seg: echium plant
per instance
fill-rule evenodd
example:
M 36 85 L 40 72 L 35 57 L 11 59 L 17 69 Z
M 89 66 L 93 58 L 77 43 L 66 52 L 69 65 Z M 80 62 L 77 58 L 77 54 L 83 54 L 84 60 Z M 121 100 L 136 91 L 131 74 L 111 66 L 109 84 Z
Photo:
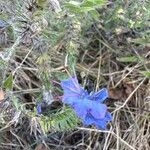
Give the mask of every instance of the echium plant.
M 92 92 L 89 94 L 84 88 L 80 86 L 76 77 L 70 77 L 69 79 L 63 80 L 61 82 L 61 87 L 62 87 L 64 92 L 63 99 L 63 103 L 70 105 L 73 109 L 78 117 L 79 117 L 84 125 L 90 125 L 94 124 L 97 128 L 105 129 L 106 127 L 106 123 L 112 119 L 111 115 L 107 110 L 107 106 L 102 102 L 108 97 L 108 93 L 106 88 L 104 88 L 100 90 L 97 92 Z
M 78 123 L 82 122 L 84 126 L 85 125 L 95 125 L 97 128 L 102 129 L 106 129 L 107 121 L 111 121 L 112 117 L 110 113 L 110 112 L 107 111 L 107 107 L 103 102 L 108 96 L 108 92 L 106 88 L 101 89 L 97 92 L 93 92 L 89 93 L 79 84 L 77 79 L 76 76 L 72 77 L 63 80 L 62 79 L 60 84 L 63 90 L 62 102 L 65 104 L 65 107 L 55 113 L 53 113 L 48 116 L 41 115 L 40 120 L 41 127 L 46 131 L 50 130 L 51 129 L 59 131 L 60 130 L 72 129 L 78 126 Z M 41 114 L 41 105 L 37 104 L 37 112 Z M 66 106 L 69 105 L 69 107 Z

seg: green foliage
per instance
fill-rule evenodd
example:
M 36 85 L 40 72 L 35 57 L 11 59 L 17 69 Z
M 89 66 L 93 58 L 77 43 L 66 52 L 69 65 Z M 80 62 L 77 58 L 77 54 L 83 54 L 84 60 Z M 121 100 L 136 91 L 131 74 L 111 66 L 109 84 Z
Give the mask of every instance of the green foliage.
M 5 80 L 3 83 L 3 88 L 10 89 L 12 88 L 13 84 L 13 75 L 11 73 Z
M 119 0 L 115 0 L 117 1 L 114 1 L 112 6 L 104 12 L 101 16 L 104 22 L 104 26 L 107 30 L 114 29 L 113 30 L 119 27 L 119 26 L 123 26 L 127 28 L 139 28 L 137 27 L 143 28 L 147 27 L 149 23 L 148 18 L 149 20 L 150 12 L 150 1 L 148 0 L 142 1 L 138 0 L 126 1 L 123 2 Z
M 77 53 L 75 52 L 77 52 L 77 48 L 75 43 L 71 41 L 68 43 L 67 50 L 67 57 L 68 55 L 67 62 L 68 68 L 71 73 L 73 73 L 76 63 L 76 57 Z
M 77 127 L 78 123 L 79 123 L 79 119 L 76 117 L 75 113 L 71 108 L 65 107 L 59 111 L 58 112 L 54 114 L 50 114 L 49 116 L 45 116 L 41 115 L 39 118 L 39 122 L 42 129 L 43 130 L 46 132 L 51 131 L 67 131 L 76 127 Z
M 2 59 L 0 59 L 0 70 L 3 70 L 5 68 L 6 62 Z
M 47 59 L 43 57 L 47 57 L 47 55 L 45 56 L 46 55 L 42 55 L 38 58 L 38 62 L 41 66 L 39 69 L 39 78 L 41 79 L 42 83 L 42 84 L 47 90 L 51 88 L 50 77 L 51 76 L 50 71 L 46 68 L 47 64 L 46 65 Z
M 41 128 L 46 134 L 49 131 L 67 131 L 75 128 L 79 124 L 79 120 L 76 115 L 74 111 L 70 107 L 66 107 L 65 105 L 65 107 L 58 109 L 56 112 L 52 110 L 51 110 L 47 113 L 49 114 L 43 115 L 44 114 L 38 115 L 38 120 Z M 35 111 L 30 111 L 26 109 L 22 103 L 15 97 L 12 98 L 12 103 L 16 111 L 20 111 L 24 114 L 28 116 L 30 118 L 37 116 L 36 109 L 33 110 Z
M 146 77 L 150 78 L 150 71 L 141 71 L 142 74 Z
M 47 2 L 47 0 L 36 0 L 37 5 L 41 7 L 42 8 L 44 8 L 46 6 Z
M 52 75 L 55 79 L 60 80 L 66 79 L 68 76 L 66 73 L 62 72 L 54 72 L 56 73 L 52 73 Z
M 44 71 L 40 74 L 42 82 L 44 86 L 46 89 L 50 89 L 51 88 L 51 84 L 49 78 L 50 80 L 50 76 L 49 72 L 45 71 Z
M 63 15 L 63 11 L 62 14 L 57 14 L 53 12 L 49 13 L 49 9 L 48 11 L 45 11 L 43 15 L 40 15 L 42 19 L 43 16 L 47 22 L 48 26 L 42 30 L 41 34 L 42 38 L 44 38 L 48 43 L 50 48 L 53 48 L 57 43 L 57 42 L 61 40 L 65 33 L 65 30 L 66 20 L 67 22 L 66 18 L 63 17 L 64 13 Z
M 28 114 L 29 110 L 26 109 L 25 104 L 23 104 L 21 100 L 16 97 L 17 96 L 12 95 L 11 98 L 13 109 L 14 107 L 16 111 L 19 112 L 20 111 L 25 114 Z
M 132 42 L 138 44 L 145 45 L 149 43 L 150 43 L 150 37 L 140 37 L 142 38 L 133 39 Z
M 17 109 L 15 110 L 19 110 L 19 109 L 21 105 L 16 97 L 13 97 L 12 99 L 12 103 L 14 107 L 15 108 Z
M 123 62 L 125 63 L 128 62 L 126 63 L 131 62 L 138 62 L 139 60 L 139 58 L 135 56 L 126 56 L 124 57 L 119 57 L 116 59 L 120 62 Z
M 99 14 L 96 9 L 97 8 L 98 8 L 105 4 L 105 0 L 84 0 L 83 2 L 71 1 L 67 3 L 65 3 L 65 7 L 67 7 L 71 12 L 76 13 L 80 13 L 78 14 L 90 12 L 88 13 L 90 14 L 94 17 L 98 17 L 99 15 Z
M 130 41 L 137 44 L 146 45 L 150 43 L 150 30 L 148 29 L 145 30 L 140 33 L 140 37 L 133 39 Z

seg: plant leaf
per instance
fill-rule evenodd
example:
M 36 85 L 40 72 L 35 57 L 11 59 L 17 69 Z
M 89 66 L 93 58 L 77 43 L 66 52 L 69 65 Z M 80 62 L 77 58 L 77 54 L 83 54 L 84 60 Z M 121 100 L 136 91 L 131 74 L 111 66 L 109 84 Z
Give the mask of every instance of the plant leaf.
M 83 7 L 96 7 L 100 5 L 103 5 L 105 2 L 105 0 L 86 0 L 82 2 L 80 6 Z
M 14 75 L 10 74 L 3 83 L 3 88 L 10 89 L 12 88 L 13 84 L 13 76 Z
M 141 38 L 139 38 L 131 40 L 131 42 L 133 42 L 137 44 L 145 45 L 149 43 L 150 43 L 150 38 L 148 36 L 147 38 L 145 37 Z
M 127 56 L 123 57 L 121 57 L 115 58 L 120 62 L 138 62 L 139 60 L 139 58 L 135 56 Z
M 19 103 L 17 98 L 15 97 L 13 97 L 12 102 L 14 106 L 18 111 L 19 109 L 19 108 L 21 104 Z
M 49 130 L 56 131 L 65 131 L 70 129 L 74 129 L 77 125 L 79 122 L 79 120 L 76 115 L 74 111 L 70 108 L 63 108 L 62 110 L 56 113 L 52 114 L 51 114 L 48 116 L 40 116 L 39 121 L 40 125 L 43 131 L 44 130 L 46 132 L 51 131 Z
M 146 77 L 150 77 L 150 71 L 141 71 L 142 74 Z
M 84 0 L 84 1 L 80 3 L 81 2 L 72 1 L 65 3 L 65 6 L 70 9 L 70 11 L 74 12 L 75 13 L 88 12 L 92 10 L 95 10 L 95 7 L 97 7 L 104 4 L 105 2 L 105 0 Z
M 66 7 L 71 11 L 75 13 L 81 12 L 80 3 L 79 2 L 71 1 L 64 4 L 65 8 Z

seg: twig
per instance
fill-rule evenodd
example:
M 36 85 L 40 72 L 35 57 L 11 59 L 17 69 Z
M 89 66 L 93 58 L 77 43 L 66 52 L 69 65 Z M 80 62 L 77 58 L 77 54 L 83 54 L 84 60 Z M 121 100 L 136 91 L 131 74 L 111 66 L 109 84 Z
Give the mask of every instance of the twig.
M 113 113 L 119 110 L 124 107 L 133 95 L 143 83 L 144 82 L 146 78 L 144 78 L 140 83 L 133 91 L 126 100 L 123 104 L 124 105 L 122 105 L 112 112 Z
M 80 127 L 77 128 L 77 129 L 86 131 L 90 131 L 91 133 L 91 131 L 99 133 L 109 133 L 110 134 L 111 132 L 112 135 L 123 143 L 131 149 L 133 150 L 137 150 L 135 148 L 130 145 L 130 144 L 123 140 L 120 136 L 116 135 L 113 131 L 101 130 L 88 128 Z

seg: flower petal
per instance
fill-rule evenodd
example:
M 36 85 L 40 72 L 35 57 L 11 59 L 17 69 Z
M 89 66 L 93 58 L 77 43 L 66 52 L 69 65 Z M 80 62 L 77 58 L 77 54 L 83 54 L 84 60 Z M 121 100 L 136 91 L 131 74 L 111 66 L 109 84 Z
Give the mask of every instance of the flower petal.
M 79 98 L 75 96 L 73 97 L 69 97 L 63 96 L 63 98 L 62 102 L 64 103 L 72 106 L 77 103 Z
M 89 99 L 97 101 L 102 102 L 108 97 L 108 90 L 105 88 L 102 89 L 97 92 L 92 93 L 89 97 Z
M 102 129 L 106 129 L 107 122 L 104 120 L 99 120 L 95 122 L 96 127 Z
M 92 109 L 90 111 L 91 115 L 95 118 L 97 119 L 101 119 L 104 118 L 107 110 L 107 106 L 104 104 L 99 103 L 95 101 L 93 101 L 92 105 L 93 106 L 89 108 Z
M 41 103 L 37 103 L 36 110 L 39 115 L 42 111 L 41 108 Z
M 81 88 L 76 78 L 74 77 L 75 78 L 71 77 L 68 79 L 62 80 L 61 83 L 61 87 L 63 88 L 64 92 L 64 94 L 80 94 L 81 90 Z
M 89 114 L 88 113 L 84 120 L 82 120 L 82 121 L 84 125 L 92 125 L 92 124 L 96 126 L 98 128 L 102 129 L 106 129 L 107 121 L 110 121 L 111 117 L 111 114 L 108 112 L 106 112 L 106 116 L 102 119 L 97 119 L 92 116 Z
M 90 115 L 87 115 L 83 121 L 83 124 L 86 125 L 90 125 L 95 123 L 95 119 Z
M 69 104 L 74 110 L 78 117 L 82 119 L 83 124 L 87 125 L 94 124 L 96 127 L 104 129 L 106 128 L 107 121 L 113 120 L 112 119 L 111 113 L 107 112 L 107 106 L 104 104 L 101 103 L 108 97 L 108 92 L 106 88 L 104 88 L 98 91 L 99 92 L 94 92 L 89 95 L 87 91 L 82 88 L 79 84 L 76 77 L 70 77 L 69 79 L 63 80 L 61 81 L 61 85 L 63 89 L 64 93 L 63 97 L 63 101 L 65 104 Z
M 92 125 L 92 124 L 96 126 L 98 128 L 102 129 L 106 129 L 107 122 L 104 117 L 104 119 L 96 119 L 92 116 L 89 114 L 84 118 L 86 119 L 82 120 L 83 124 L 86 125 Z
M 112 120 L 112 116 L 110 112 L 106 112 L 105 119 L 107 121 L 111 121 Z
M 95 120 L 95 123 L 96 127 L 104 129 L 106 129 L 107 122 L 112 120 L 112 117 L 110 113 L 108 112 L 106 112 L 106 114 L 104 118 L 102 119 Z
M 84 120 L 88 112 L 87 104 L 86 106 L 84 102 L 82 102 L 82 100 L 79 101 L 81 102 L 74 104 L 74 106 L 73 107 L 75 111 L 78 116 L 79 117 Z M 83 101 L 84 101 L 84 100 L 83 99 Z

